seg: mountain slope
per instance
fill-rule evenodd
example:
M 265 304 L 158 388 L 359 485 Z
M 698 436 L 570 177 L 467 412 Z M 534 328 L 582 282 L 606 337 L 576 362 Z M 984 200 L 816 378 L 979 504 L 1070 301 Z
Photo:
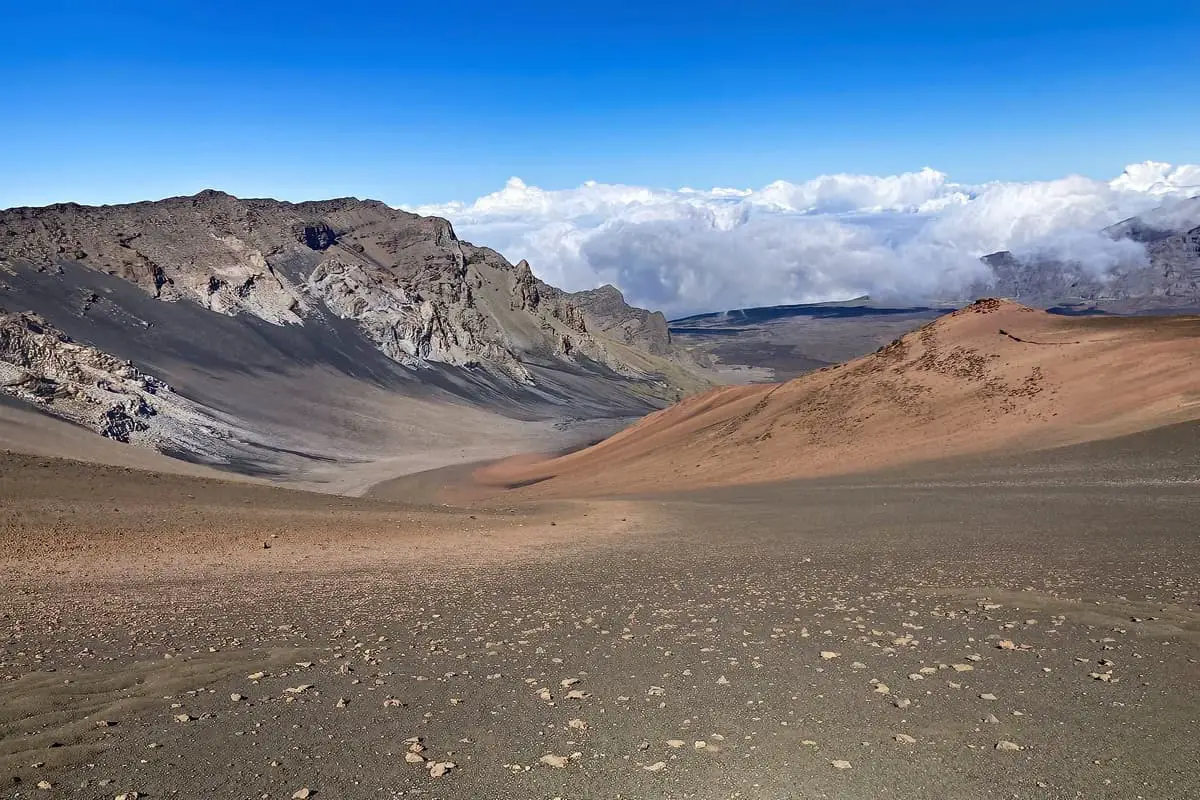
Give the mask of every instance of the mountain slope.
M 1011 447 L 1038 448 L 1115 436 L 1200 417 L 1200 318 L 1087 319 L 1058 317 L 1007 301 L 985 300 L 940 318 L 870 355 L 781 384 L 720 388 L 653 414 L 602 443 L 576 453 L 536 463 L 506 462 L 478 472 L 480 481 L 495 486 L 526 486 L 529 493 L 560 496 L 668 490 L 860 471 L 918 460 Z
M 1200 308 L 1200 196 L 1172 203 L 1113 225 L 1102 232 L 1111 238 L 1145 248 L 1139 263 L 1122 265 L 1107 271 L 1097 269 L 1090 263 L 1068 262 L 1031 256 L 1021 258 L 1007 251 L 990 254 L 982 259 L 994 272 L 994 281 L 987 287 L 976 287 L 976 291 L 988 291 L 1028 303 L 1045 306 L 1082 303 L 1117 312 L 1129 312 Z
M 585 311 L 570 296 L 539 281 L 524 261 L 514 267 L 494 251 L 459 241 L 448 221 L 401 212 L 378 202 L 347 199 L 295 204 L 270 200 L 243 200 L 210 190 L 194 196 L 120 206 L 88 207 L 71 204 L 0 211 L 0 304 L 10 339 L 2 359 L 24 371 L 6 390 L 98 431 L 96 388 L 65 385 L 36 398 L 28 390 L 30 377 L 56 381 L 69 376 L 38 373 L 51 362 L 29 349 L 53 345 L 57 358 L 77 358 L 76 373 L 103 357 L 174 389 L 147 404 L 183 403 L 200 415 L 178 435 L 148 436 L 135 425 L 124 437 L 203 462 L 280 474 L 332 460 L 371 460 L 392 451 L 381 444 L 407 418 L 426 420 L 413 434 L 410 450 L 461 437 L 460 422 L 486 440 L 489 427 L 506 431 L 513 420 L 556 422 L 584 418 L 617 419 L 640 415 L 705 384 L 705 379 L 665 350 L 656 354 L 604 333 L 607 312 Z M 638 314 L 622 303 L 607 310 L 622 316 Z M 31 323 L 50 338 L 31 339 Z

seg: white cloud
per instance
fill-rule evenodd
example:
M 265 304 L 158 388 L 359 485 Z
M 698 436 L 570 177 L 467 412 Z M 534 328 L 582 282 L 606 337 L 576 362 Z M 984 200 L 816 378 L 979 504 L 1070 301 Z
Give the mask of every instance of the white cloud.
M 567 290 L 580 290 L 611 282 L 623 290 L 630 302 L 678 314 L 702 310 L 839 299 L 868 293 L 881 298 L 920 299 L 949 296 L 990 276 L 978 257 L 997 250 L 1034 251 L 1081 263 L 1096 275 L 1140 258 L 1140 249 L 1100 234 L 1103 227 L 1171 200 L 1200 193 L 1200 166 L 1145 162 L 1106 182 L 1075 176 L 1040 182 L 998 182 L 972 186 L 956 183 L 932 168 L 894 176 L 829 175 L 798 183 L 777 181 L 757 190 L 730 188 L 669 190 L 590 182 L 574 189 L 547 191 L 512 177 L 503 189 L 470 202 L 415 207 L 411 210 L 450 218 L 461 238 L 497 249 L 512 261 L 526 258 L 540 277 Z

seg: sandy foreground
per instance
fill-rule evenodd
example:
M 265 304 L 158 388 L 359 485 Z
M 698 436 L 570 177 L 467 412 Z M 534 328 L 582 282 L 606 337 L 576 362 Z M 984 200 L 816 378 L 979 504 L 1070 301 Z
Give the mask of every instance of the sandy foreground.
M 860 475 L 627 498 L 533 504 L 505 495 L 475 509 L 407 505 L 383 498 L 344 498 L 13 454 L 0 458 L 0 793 L 8 797 L 116 797 L 341 798 L 1186 798 L 1200 796 L 1200 591 L 1200 457 L 1200 426 L 1184 424 L 1112 440 L 1015 456 L 970 456 Z

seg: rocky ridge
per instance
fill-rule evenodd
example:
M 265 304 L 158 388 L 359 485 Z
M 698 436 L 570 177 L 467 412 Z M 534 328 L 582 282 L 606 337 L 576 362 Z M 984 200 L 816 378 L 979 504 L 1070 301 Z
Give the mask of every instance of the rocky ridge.
M 613 338 L 656 355 L 668 355 L 672 353 L 672 340 L 666 317 L 660 312 L 629 306 L 618 288 L 608 284 L 595 289 L 577 292 L 568 295 L 570 302 L 581 309 L 590 329 L 603 333 Z
M 602 333 L 624 325 L 620 321 L 609 324 L 604 314 L 615 313 L 630 320 L 651 313 L 609 301 L 602 307 L 583 297 L 594 313 L 586 314 L 574 297 L 538 281 L 525 261 L 514 266 L 493 250 L 460 241 L 448 221 L 393 209 L 380 202 L 349 198 L 296 204 L 266 199 L 244 200 L 211 190 L 193 196 L 116 206 L 90 207 L 71 204 L 0 211 L 0 268 L 10 272 L 20 267 L 53 272 L 69 261 L 129 281 L 157 299 L 169 302 L 189 301 L 224 315 L 250 314 L 276 326 L 303 325 L 323 311 L 357 322 L 374 344 L 392 360 L 414 369 L 431 362 L 488 370 L 528 385 L 535 381 L 526 364 L 589 359 L 628 377 L 647 377 L 644 364 L 634 364 Z M 617 343 L 635 346 L 648 343 L 656 356 L 669 353 L 655 337 L 622 333 Z M 589 331 L 589 319 L 599 330 Z
M 973 287 L 976 294 L 987 291 L 1037 305 L 1072 303 L 1100 304 L 1121 311 L 1185 308 L 1200 305 L 1200 197 L 1193 197 L 1123 221 L 1107 228 L 1104 233 L 1116 241 L 1126 240 L 1144 247 L 1144 258 L 1138 264 L 1120 266 L 1108 271 L 1099 271 L 1085 263 L 1035 257 L 1020 257 L 1009 251 L 993 253 L 982 258 L 994 273 L 994 281 L 987 287 Z

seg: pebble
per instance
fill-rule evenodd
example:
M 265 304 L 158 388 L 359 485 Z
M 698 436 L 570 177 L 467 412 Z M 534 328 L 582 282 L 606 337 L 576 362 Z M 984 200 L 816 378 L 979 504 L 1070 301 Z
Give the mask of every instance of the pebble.
M 840 770 L 850 769 L 852 766 L 850 762 L 845 760 L 831 760 L 830 765 L 834 768 Z
M 658 772 L 662 770 L 667 766 L 665 762 L 659 761 L 652 764 L 643 767 L 644 770 L 650 772 Z
M 569 764 L 569 758 L 565 756 L 561 756 L 553 754 L 546 754 L 539 759 L 540 763 L 558 769 L 563 769 Z
M 306 800 L 311 797 L 313 793 L 311 789 L 306 786 L 295 791 L 292 796 L 293 800 Z

